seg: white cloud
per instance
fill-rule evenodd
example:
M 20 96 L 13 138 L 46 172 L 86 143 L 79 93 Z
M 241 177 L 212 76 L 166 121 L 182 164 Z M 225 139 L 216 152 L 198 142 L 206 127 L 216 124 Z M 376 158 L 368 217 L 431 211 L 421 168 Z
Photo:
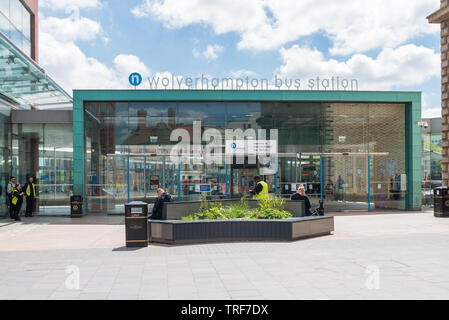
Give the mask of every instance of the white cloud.
M 40 39 L 39 56 L 39 62 L 49 75 L 67 91 L 71 93 L 73 89 L 89 89 L 96 88 L 100 89 L 129 88 L 128 77 L 129 73 L 137 71 L 147 77 L 151 72 L 139 58 L 133 55 L 120 54 L 116 56 L 111 67 L 110 67 L 94 58 L 87 56 L 74 42 L 79 40 L 92 41 L 99 39 L 103 32 L 99 22 L 75 14 L 65 18 L 47 17 L 40 15 L 40 22 L 39 35 Z M 73 5 L 88 7 L 98 6 L 99 1 L 74 1 Z M 103 35 L 101 39 L 106 45 L 109 41 L 109 37 Z
M 239 69 L 241 70 L 236 70 L 231 72 L 231 76 L 234 78 L 243 78 L 248 76 L 249 77 L 254 77 L 258 74 L 256 72 L 249 70 L 243 69 Z
M 101 4 L 100 0 L 40 0 L 39 2 L 39 6 L 42 7 L 49 8 L 53 10 L 69 10 L 87 8 L 97 8 L 101 6 Z
M 143 76 L 147 76 L 151 74 L 150 70 L 137 56 L 128 54 L 121 54 L 116 56 L 114 60 L 114 69 L 119 77 L 119 78 L 123 78 L 128 79 L 128 75 L 134 72 L 138 72 Z
M 198 57 L 202 54 L 200 52 L 197 48 L 193 48 L 192 52 L 193 56 L 197 58 Z
M 326 59 L 320 51 L 295 45 L 287 49 L 282 48 L 280 52 L 283 63 L 279 69 L 279 75 L 291 78 L 306 78 L 313 77 L 330 78 L 333 76 L 338 76 L 350 79 L 359 79 L 359 89 L 374 90 L 384 90 L 419 85 L 427 81 L 433 77 L 438 77 L 440 73 L 440 55 L 429 48 L 408 44 L 395 49 L 385 48 L 374 58 L 361 54 L 357 54 L 344 61 L 338 61 L 334 59 Z
M 437 118 L 441 117 L 441 109 L 439 106 L 438 108 L 434 108 L 424 109 L 422 111 L 422 118 Z
M 45 17 L 41 16 L 39 34 L 40 40 L 39 55 L 39 63 L 46 71 L 53 78 L 67 91 L 71 93 L 73 89 L 87 89 L 96 88 L 100 89 L 125 88 L 129 88 L 128 79 L 129 73 L 137 71 L 144 76 L 148 76 L 151 72 L 139 58 L 133 55 L 120 54 L 115 57 L 112 67 L 109 67 L 105 64 L 92 57 L 88 57 L 74 42 L 78 40 L 95 40 L 102 30 L 101 26 L 98 22 L 82 17 L 75 19 L 69 17 L 63 19 L 51 17 Z
M 197 23 L 212 27 L 216 34 L 235 32 L 239 34 L 241 39 L 237 46 L 242 49 L 269 50 L 278 48 L 301 37 L 308 36 L 320 31 L 325 33 L 335 44 L 330 50 L 331 54 L 345 55 L 357 52 L 362 52 L 381 47 L 395 47 L 414 37 L 421 35 L 438 33 L 439 27 L 435 25 L 429 25 L 424 17 L 439 7 L 439 0 L 378 0 L 374 1 L 334 0 L 243 0 L 192 0 L 188 1 L 166 0 L 143 0 L 142 4 L 134 8 L 131 12 L 137 17 L 146 17 L 151 16 L 163 22 L 167 28 L 180 28 Z
M 425 118 L 432 118 L 441 117 L 441 106 L 440 108 L 441 101 L 441 97 L 439 94 L 424 92 L 422 95 L 422 117 Z
M 209 60 L 215 60 L 218 58 L 218 54 L 222 52 L 223 52 L 224 48 L 222 46 L 218 45 L 208 45 L 206 49 L 203 53 L 204 57 Z
M 45 18 L 40 18 L 40 29 L 42 32 L 51 34 L 57 39 L 61 41 L 72 41 L 83 40 L 90 41 L 95 39 L 102 31 L 101 25 L 96 21 L 83 17 L 76 18 L 70 17 L 64 18 L 49 17 Z
M 224 51 L 224 47 L 220 45 L 214 44 L 216 45 L 208 45 L 204 51 L 202 52 L 196 48 L 193 48 L 192 53 L 195 58 L 202 56 L 208 60 L 210 60 L 209 61 L 218 59 L 219 54 Z
M 116 76 L 116 72 L 94 58 L 86 56 L 76 44 L 72 42 L 62 42 L 55 39 L 51 34 L 42 32 L 40 34 L 40 64 L 46 71 L 52 77 L 66 90 L 71 94 L 72 89 L 103 88 L 113 88 L 124 87 L 122 82 Z

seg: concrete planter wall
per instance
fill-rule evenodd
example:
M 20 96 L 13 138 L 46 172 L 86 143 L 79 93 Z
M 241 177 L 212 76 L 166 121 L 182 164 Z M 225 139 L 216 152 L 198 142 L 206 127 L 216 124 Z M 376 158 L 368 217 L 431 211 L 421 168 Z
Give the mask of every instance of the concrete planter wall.
M 318 236 L 329 235 L 334 229 L 334 221 L 333 217 L 314 217 L 303 217 L 278 220 L 253 220 L 245 219 L 223 220 L 201 220 L 193 221 L 171 220 L 149 220 L 149 236 L 150 242 L 154 242 L 172 244 L 195 243 L 239 241 L 289 241 Z
M 193 201 L 189 202 L 174 202 L 164 203 L 163 213 L 162 220 L 177 220 L 190 215 L 198 212 L 200 208 L 200 201 Z M 297 201 L 287 200 L 286 203 L 285 210 L 291 213 L 295 217 L 301 217 L 305 215 L 304 202 L 302 201 Z M 222 200 L 218 202 L 221 202 L 225 208 L 239 202 L 241 200 Z M 253 209 L 258 207 L 258 200 L 247 200 L 248 205 L 249 209 Z

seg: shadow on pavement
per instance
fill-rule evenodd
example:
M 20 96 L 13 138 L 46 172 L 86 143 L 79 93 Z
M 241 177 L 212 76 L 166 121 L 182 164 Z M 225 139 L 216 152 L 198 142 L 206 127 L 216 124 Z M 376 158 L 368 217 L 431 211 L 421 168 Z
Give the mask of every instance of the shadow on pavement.
M 136 251 L 138 250 L 148 248 L 146 247 L 118 247 L 120 248 L 116 248 L 112 249 L 113 252 L 120 251 L 118 252 L 123 251 Z
M 8 218 L 0 218 L 0 226 L 4 225 L 8 225 L 16 223 L 26 224 L 67 225 L 124 225 L 124 220 L 125 220 L 123 215 L 91 215 L 85 216 L 81 218 L 72 218 L 69 216 L 45 216 L 35 215 L 32 217 L 27 217 L 21 216 L 21 221 L 16 222 Z

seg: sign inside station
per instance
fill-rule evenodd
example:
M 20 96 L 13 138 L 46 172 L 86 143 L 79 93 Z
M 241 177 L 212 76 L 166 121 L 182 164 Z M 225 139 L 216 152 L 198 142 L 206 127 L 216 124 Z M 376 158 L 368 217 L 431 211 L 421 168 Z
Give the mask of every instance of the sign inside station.
M 211 192 L 211 184 L 196 184 L 195 187 L 195 192 Z

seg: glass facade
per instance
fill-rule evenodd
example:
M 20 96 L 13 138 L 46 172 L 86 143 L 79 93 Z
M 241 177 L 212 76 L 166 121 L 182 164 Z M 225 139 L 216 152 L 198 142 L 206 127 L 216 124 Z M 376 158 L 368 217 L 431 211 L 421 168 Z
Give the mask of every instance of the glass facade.
M 6 197 L 6 186 L 11 176 L 15 176 L 17 183 L 24 184 L 29 176 L 35 176 L 38 195 L 35 208 L 38 208 L 39 214 L 70 214 L 69 201 L 69 195 L 73 187 L 73 137 L 71 124 L 11 124 L 11 117 L 12 107 L 0 102 L 0 194 L 1 198 L 0 205 L 0 217 L 7 216 Z
M 6 192 L 5 188 L 7 183 L 9 179 L 11 162 L 11 146 L 10 123 L 10 107 L 3 103 L 0 99 L 0 192 L 0 210 L 1 214 L 6 213 Z
M 12 173 L 22 185 L 26 180 L 28 176 L 36 177 L 39 196 L 39 210 L 40 214 L 49 214 L 53 213 L 62 214 L 69 214 L 69 195 L 71 190 L 73 190 L 73 147 L 72 130 L 71 125 L 50 123 L 48 124 L 12 124 Z
M 441 118 L 435 118 L 431 119 L 423 119 L 422 123 L 426 123 L 426 125 L 423 129 L 422 134 L 422 146 L 423 150 L 422 161 L 422 175 L 423 179 L 422 184 L 422 199 L 423 205 L 432 206 L 433 204 L 433 194 L 432 189 L 441 185 L 442 173 L 442 147 L 441 124 Z
M 0 32 L 4 34 L 9 39 L 23 52 L 29 56 L 31 56 L 31 15 L 27 8 L 22 3 L 20 0 L 0 0 Z
M 289 197 L 295 190 L 296 183 L 304 183 L 314 206 L 323 197 L 328 211 L 382 209 L 405 209 L 407 193 L 406 142 L 406 117 L 405 103 L 279 102 L 85 102 L 84 107 L 85 153 L 85 180 L 88 211 L 121 212 L 123 204 L 129 200 L 153 201 L 158 187 L 165 188 L 180 201 L 197 200 L 201 197 L 195 187 L 199 184 L 211 184 L 211 190 L 208 194 L 209 199 L 239 198 L 254 187 L 253 179 L 254 175 L 261 175 L 269 185 L 269 191 L 274 195 Z M 260 138 L 259 129 L 266 129 L 266 140 L 277 140 L 277 155 L 273 164 L 269 166 L 251 162 L 245 156 L 242 164 L 225 158 L 226 130 L 242 130 L 246 139 Z M 170 141 L 170 136 L 175 129 L 183 130 L 189 137 L 199 136 L 204 147 L 210 142 L 203 134 L 213 128 L 220 138 L 220 146 L 223 150 L 220 164 L 207 164 L 201 160 L 202 155 L 192 146 L 191 161 L 174 161 L 169 155 L 176 142 Z M 194 121 L 201 121 L 201 132 L 195 134 Z

